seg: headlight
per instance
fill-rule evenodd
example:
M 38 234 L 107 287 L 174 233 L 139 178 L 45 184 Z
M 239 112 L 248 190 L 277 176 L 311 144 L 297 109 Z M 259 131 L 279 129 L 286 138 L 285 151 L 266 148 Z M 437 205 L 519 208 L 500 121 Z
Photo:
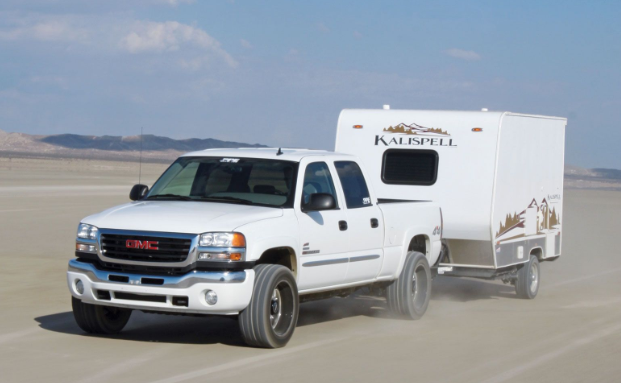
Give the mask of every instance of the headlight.
M 95 240 L 97 237 L 98 228 L 94 226 L 86 224 L 81 223 L 78 228 L 77 235 L 78 238 L 82 239 L 86 239 Z
M 245 247 L 245 237 L 240 233 L 203 233 L 200 237 L 199 245 L 203 247 Z
M 198 261 L 222 261 L 226 262 L 235 261 L 243 261 L 245 257 L 245 251 L 246 243 L 244 235 L 240 233 L 228 233 L 217 232 L 213 233 L 205 233 L 200 235 L 199 242 L 199 248 Z

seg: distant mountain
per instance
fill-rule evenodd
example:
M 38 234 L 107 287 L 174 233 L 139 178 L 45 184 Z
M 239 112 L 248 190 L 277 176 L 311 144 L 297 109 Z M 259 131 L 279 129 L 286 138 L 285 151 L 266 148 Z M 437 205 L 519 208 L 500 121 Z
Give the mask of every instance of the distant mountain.
M 60 134 L 47 136 L 40 138 L 41 142 L 72 149 L 94 149 L 110 151 L 133 151 L 140 150 L 141 143 L 140 136 L 90 136 L 71 134 Z M 205 139 L 201 139 L 195 138 L 178 140 L 162 136 L 148 135 L 143 135 L 142 142 L 142 150 L 147 151 L 157 151 L 170 150 L 186 152 L 214 148 L 264 147 L 264 145 L 256 144 L 250 144 L 213 139 L 209 138 Z
M 210 138 L 204 139 L 195 138 L 178 140 L 166 137 L 151 135 L 144 135 L 142 142 L 142 155 L 140 155 L 140 136 L 91 136 L 71 134 L 49 135 L 31 135 L 23 133 L 11 133 L 0 130 L 0 157 L 72 158 L 95 159 L 127 161 L 133 161 L 141 158 L 147 161 L 160 161 L 167 162 L 186 152 L 215 148 L 266 147 L 260 144 L 251 144 L 219 140 Z
M 565 172 L 564 185 L 566 189 L 586 189 L 621 190 L 621 170 L 615 169 L 598 168 L 590 169 L 582 168 L 569 165 L 565 165 Z
M 598 168 L 595 168 L 591 169 L 595 174 L 601 178 L 608 179 L 617 180 L 621 180 L 621 170 L 617 169 Z

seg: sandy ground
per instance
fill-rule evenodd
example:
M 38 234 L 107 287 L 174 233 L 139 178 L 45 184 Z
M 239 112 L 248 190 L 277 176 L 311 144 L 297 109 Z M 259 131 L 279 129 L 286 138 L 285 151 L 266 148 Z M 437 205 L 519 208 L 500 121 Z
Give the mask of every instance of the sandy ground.
M 381 300 L 359 297 L 302 304 L 300 322 L 291 342 L 285 349 L 263 350 L 244 347 L 238 334 L 236 320 L 221 318 L 200 318 L 134 314 L 124 333 L 115 337 L 85 336 L 73 321 L 65 278 L 66 262 L 72 258 L 76 226 L 82 217 L 128 200 L 129 189 L 136 180 L 136 165 L 96 162 L 72 164 L 41 160 L 8 166 L 0 161 L 0 382 L 209 382 L 226 381 L 359 382 L 363 381 L 474 382 L 618 382 L 621 378 L 621 260 L 616 242 L 621 221 L 621 193 L 608 191 L 566 191 L 563 254 L 560 260 L 542 264 L 542 283 L 538 298 L 532 301 L 517 300 L 512 287 L 496 282 L 436 277 L 432 299 L 424 319 L 414 322 L 390 319 Z M 143 169 L 143 179 L 152 182 L 165 166 L 152 164 Z

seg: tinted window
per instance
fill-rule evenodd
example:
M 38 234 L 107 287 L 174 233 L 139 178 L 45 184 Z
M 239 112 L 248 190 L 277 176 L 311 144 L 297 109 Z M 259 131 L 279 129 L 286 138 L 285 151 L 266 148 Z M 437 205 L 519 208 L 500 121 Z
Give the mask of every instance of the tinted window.
M 364 177 L 360 168 L 355 162 L 347 161 L 340 161 L 334 163 L 345 194 L 347 208 L 357 208 L 371 206 L 371 201 L 368 189 Z
M 317 163 L 312 163 L 307 166 L 304 177 L 303 190 L 303 203 L 307 203 L 310 195 L 317 193 L 324 193 L 331 194 L 337 202 L 337 198 L 332 178 L 327 164 L 323 162 L 315 162 Z
M 438 156 L 437 152 L 430 150 L 390 149 L 386 151 L 384 155 L 382 171 L 382 179 L 384 183 L 389 184 L 427 185 L 431 185 L 436 182 L 438 166 Z
M 185 200 L 228 203 L 239 203 L 278 207 L 292 207 L 294 195 L 293 188 L 298 165 L 294 162 L 243 158 L 238 159 L 203 157 L 183 157 L 174 162 L 154 185 L 146 199 L 161 199 L 181 197 Z

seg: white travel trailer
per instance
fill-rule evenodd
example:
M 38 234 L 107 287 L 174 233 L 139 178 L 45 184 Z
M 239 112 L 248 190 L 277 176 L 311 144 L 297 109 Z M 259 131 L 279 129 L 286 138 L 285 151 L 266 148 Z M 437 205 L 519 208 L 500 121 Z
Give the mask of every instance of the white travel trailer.
M 443 253 L 437 265 L 439 274 L 487 278 L 499 278 L 516 285 L 517 294 L 532 299 L 538 291 L 539 261 L 556 259 L 560 256 L 563 214 L 562 204 L 563 192 L 565 118 L 521 114 L 508 112 L 393 110 L 386 108 L 382 110 L 343 110 L 339 117 L 335 151 L 358 155 L 366 168 L 378 196 L 389 201 L 408 200 L 433 201 L 439 203 L 443 212 Z

